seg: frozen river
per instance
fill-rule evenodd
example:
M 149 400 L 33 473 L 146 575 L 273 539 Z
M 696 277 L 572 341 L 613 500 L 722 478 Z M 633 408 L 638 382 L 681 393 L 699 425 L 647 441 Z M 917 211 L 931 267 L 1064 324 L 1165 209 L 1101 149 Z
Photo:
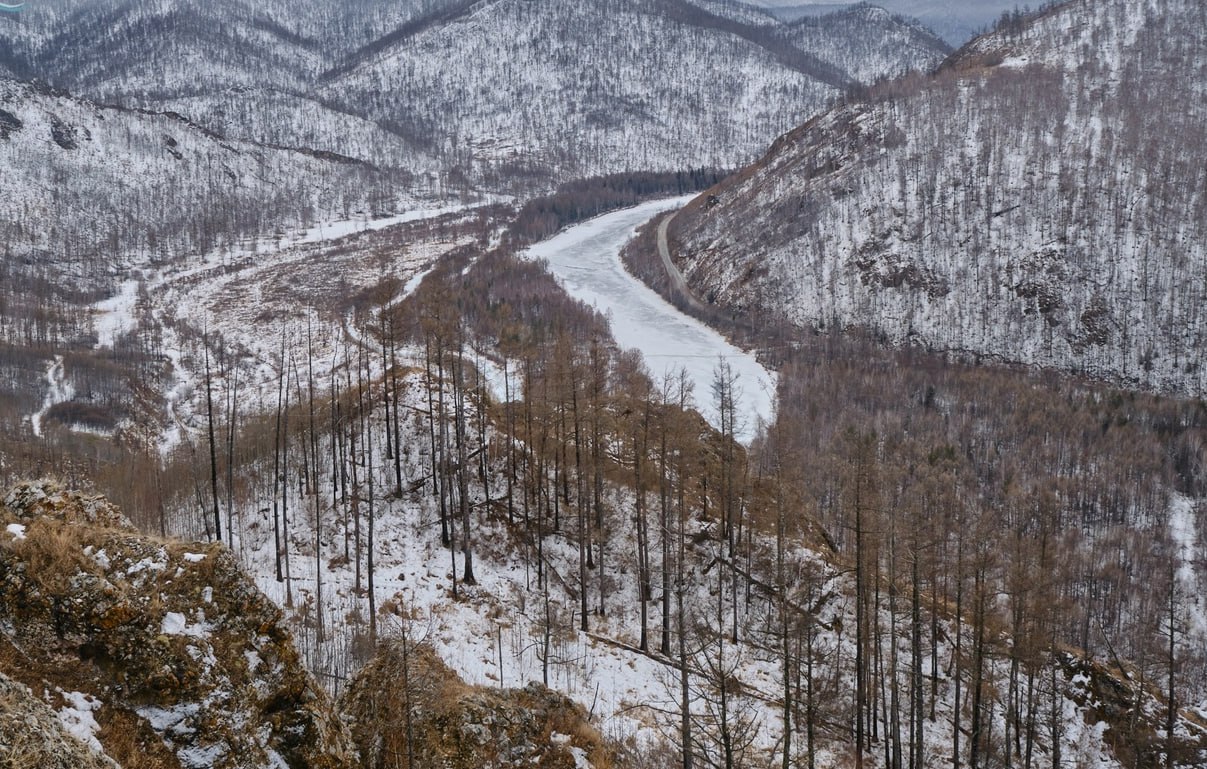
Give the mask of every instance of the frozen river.
M 738 438 L 746 444 L 755 436 L 760 420 L 767 423 L 773 414 L 776 377 L 748 353 L 737 348 L 711 328 L 679 311 L 623 268 L 619 254 L 624 244 L 632 238 L 638 227 L 661 212 L 682 206 L 690 197 L 651 202 L 600 217 L 571 228 L 527 250 L 529 258 L 544 260 L 568 293 L 609 316 L 613 336 L 622 348 L 639 350 L 656 382 L 666 373 L 685 369 L 694 385 L 697 407 L 711 424 L 719 424 L 712 396 L 712 385 L 718 362 L 725 359 L 738 377 Z

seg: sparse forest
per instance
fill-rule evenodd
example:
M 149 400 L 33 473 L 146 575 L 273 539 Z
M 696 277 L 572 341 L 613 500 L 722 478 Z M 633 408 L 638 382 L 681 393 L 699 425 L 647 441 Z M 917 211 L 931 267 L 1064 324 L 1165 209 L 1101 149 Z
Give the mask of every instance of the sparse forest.
M 1128 761 L 1146 767 L 1197 757 L 1201 737 L 1192 730 L 1171 741 L 1158 738 L 1166 703 L 1195 703 L 1207 681 L 1194 626 L 1200 577 L 1171 566 L 1187 558 L 1173 518 L 1203 495 L 1207 414 L 1199 404 L 1128 393 L 1084 381 L 994 366 L 958 366 L 924 354 L 894 353 L 843 335 L 820 335 L 780 356 L 783 385 L 778 422 L 749 448 L 734 441 L 733 379 L 720 364 L 712 392 L 693 393 L 681 379 L 652 380 L 639 361 L 612 346 L 603 318 L 568 300 L 540 268 L 501 249 L 472 262 L 469 252 L 445 260 L 400 303 L 388 282 L 362 296 L 352 328 L 293 324 L 276 360 L 275 410 L 263 415 L 238 415 L 238 379 L 228 371 L 205 388 L 207 437 L 165 473 L 164 505 L 141 524 L 229 542 L 289 608 L 308 663 L 334 691 L 383 639 L 410 644 L 437 634 L 403 574 L 418 565 L 399 554 L 421 546 L 441 578 L 438 594 L 460 606 L 488 600 L 478 580 L 511 557 L 527 610 L 518 622 L 530 636 L 476 639 L 497 659 L 501 681 L 525 671 L 552 686 L 582 666 L 575 646 L 595 637 L 647 656 L 664 675 L 660 727 L 677 762 L 722 766 L 807 765 L 832 759 L 837 746 L 862 744 L 868 764 L 1048 765 L 1076 749 L 1085 688 L 1113 690 L 1137 715 L 1118 721 L 1098 705 Z M 709 427 L 690 408 L 704 398 L 718 402 L 719 427 Z M 333 361 L 307 354 L 315 346 L 339 350 Z M 778 671 L 769 681 L 749 678 L 761 664 Z M 215 374 L 225 355 L 212 339 Z
M 680 265 L 698 295 L 731 313 L 774 317 L 803 329 L 862 329 L 891 343 L 947 352 L 957 359 L 1024 363 L 1109 379 L 1127 386 L 1199 397 L 1205 390 L 1202 232 L 1207 181 L 1200 164 L 1186 160 L 1204 154 L 1204 72 L 1200 29 L 1206 21 L 1202 3 L 1166 0 L 1153 6 L 1103 0 L 1069 3 L 976 40 L 950 58 L 935 76 L 911 75 L 856 92 L 845 105 L 825 113 L 778 140 L 764 158 L 685 210 L 670 227 Z M 1180 62 L 1178 67 L 1147 65 L 1155 61 Z
M 71 601 L 26 590 L 25 574 L 53 565 L 42 585 L 88 584 L 97 626 L 120 636 L 149 605 L 151 642 L 120 642 L 166 654 L 144 677 L 190 684 L 230 665 L 240 709 L 272 716 L 253 671 L 269 670 L 329 767 L 503 766 L 778 769 L 1169 769 L 1207 764 L 1207 591 L 1202 514 L 1207 508 L 1207 405 L 1201 397 L 1201 169 L 1180 161 L 1202 143 L 1197 104 L 1118 84 L 1141 81 L 1202 96 L 1201 56 L 1187 87 L 1152 61 L 1194 58 L 1194 41 L 1174 28 L 1204 16 L 1189 0 L 1164 0 L 1180 23 L 1116 0 L 1079 0 L 1032 15 L 1010 14 L 936 73 L 873 82 L 929 60 L 943 45 L 919 28 L 867 7 L 783 25 L 760 10 L 704 0 L 547 4 L 427 2 L 400 7 L 362 0 L 274 26 L 244 7 L 210 37 L 203 12 L 180 11 L 182 35 L 154 50 L 146 67 L 183 60 L 194 46 L 258 43 L 192 82 L 180 68 L 105 67 L 88 52 L 56 64 L 55 76 L 123 106 L 104 107 L 40 86 L 0 80 L 0 206 L 0 422 L 0 484 L 46 475 L 109 496 L 147 538 L 126 529 L 108 504 L 27 485 L 0 501 L 1 614 L 12 595 L 46 611 L 40 637 L 88 670 L 120 671 L 120 656 L 63 619 Z M 671 295 L 655 218 L 616 256 L 651 287 L 724 333 L 776 374 L 775 417 L 764 425 L 741 406 L 746 382 L 722 355 L 706 387 L 616 342 L 604 304 L 579 300 L 528 248 L 603 213 L 700 191 L 662 230 L 696 300 Z M 14 74 L 50 69 L 46 51 L 83 33 L 72 24 L 114 13 L 105 46 L 144 40 L 171 22 L 154 6 L 63 6 L 0 60 Z M 37 675 L 48 704 L 80 696 L 15 628 L 0 628 L 0 675 Z M 193 738 L 194 716 L 222 701 L 207 688 L 201 711 L 135 702 L 140 739 L 169 752 Z M 780 139 L 760 164 L 730 172 L 759 142 L 842 92 L 845 102 Z M 609 52 L 610 75 L 560 82 L 598 64 L 602 19 L 617 17 L 633 32 Z M 23 515 L 52 503 L 91 526 L 41 539 L 51 524 Z M 430 57 L 432 46 L 466 55 L 499 54 L 497 72 Z M 109 598 L 142 579 L 163 599 Z M 706 78 L 729 112 L 689 95 Z M 226 70 L 270 76 L 214 90 Z M 543 108 L 553 92 L 574 94 L 563 115 Z M 106 718 L 91 734 L 108 751 L 116 728 Z M 1150 141 L 1156 120 L 1183 144 Z M 277 747 L 303 732 L 272 723 Z M 186 118 L 133 107 L 199 109 Z M 193 743 L 173 756 L 201 766 Z

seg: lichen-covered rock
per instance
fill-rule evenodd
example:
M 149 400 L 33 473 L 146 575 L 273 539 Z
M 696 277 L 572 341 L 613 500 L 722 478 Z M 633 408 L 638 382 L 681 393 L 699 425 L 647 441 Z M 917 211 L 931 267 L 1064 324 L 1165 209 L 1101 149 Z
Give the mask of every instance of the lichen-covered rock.
M 402 769 L 411 765 L 449 769 L 506 769 L 524 767 L 543 769 L 573 769 L 590 766 L 600 769 L 614 765 L 616 753 L 589 723 L 583 709 L 562 695 L 533 682 L 522 689 L 497 689 L 467 686 L 429 647 L 421 645 L 405 650 L 399 641 L 384 644 L 374 659 L 351 682 L 340 701 L 340 709 L 351 728 L 364 769 Z
M 48 706 L 37 698 L 30 689 L 0 673 L 0 765 L 9 769 L 118 769 L 118 765 L 106 756 L 98 753 L 68 732 L 59 716 Z
M 99 738 L 107 753 L 125 766 L 171 766 L 235 769 L 282 766 L 330 769 L 353 765 L 350 738 L 327 698 L 302 666 L 279 611 L 242 572 L 230 551 L 221 545 L 162 541 L 137 534 L 128 521 L 102 498 L 87 498 L 44 483 L 22 485 L 6 495 L 0 509 L 0 670 L 38 690 L 85 692 L 104 703 L 94 714 L 101 727 Z
M 136 531 L 131 522 L 103 496 L 88 496 L 68 490 L 53 480 L 19 483 L 4 496 L 3 505 L 19 520 L 32 520 L 42 516 L 69 523 L 80 523 Z

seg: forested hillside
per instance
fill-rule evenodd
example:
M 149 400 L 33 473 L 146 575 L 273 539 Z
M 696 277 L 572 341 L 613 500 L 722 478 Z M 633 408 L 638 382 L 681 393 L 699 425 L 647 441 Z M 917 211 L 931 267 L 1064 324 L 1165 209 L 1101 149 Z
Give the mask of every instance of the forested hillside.
M 931 31 L 920 25 L 892 15 L 883 9 L 872 5 L 858 4 L 849 9 L 819 16 L 807 16 L 784 26 L 782 34 L 801 50 L 815 51 L 822 60 L 845 71 L 856 82 L 866 84 L 916 71 L 927 71 L 929 67 L 919 66 L 945 46 Z
M 694 8 L 682 2 L 507 2 L 487 3 L 444 25 L 429 27 L 330 74 L 325 94 L 347 106 L 362 104 L 374 117 L 407 127 L 413 135 L 440 137 L 436 153 L 469 167 L 555 167 L 564 174 L 642 168 L 658 170 L 697 166 L 724 167 L 754 155 L 764 143 L 817 110 L 850 83 L 894 73 L 904 60 L 913 68 L 927 68 L 943 50 L 942 44 L 888 46 L 900 60 L 862 66 L 857 43 L 874 25 L 821 22 L 824 32 L 811 38 L 780 34 L 776 24 L 722 13 L 723 3 Z M 474 66 L 486 50 L 491 67 Z M 895 30 L 909 30 L 903 22 L 890 22 Z
M 390 4 L 363 0 L 334 7 L 233 3 L 184 4 L 159 0 L 108 0 L 28 10 L 18 21 L 0 17 L 0 40 L 8 45 L 3 60 L 24 77 L 35 77 L 106 103 L 176 112 L 225 136 L 269 144 L 331 152 L 414 173 L 443 170 L 497 187 L 617 171 L 727 167 L 747 162 L 772 138 L 814 113 L 850 84 L 937 65 L 947 48 L 896 18 L 820 20 L 814 35 L 787 34 L 782 23 L 762 11 L 733 2 L 692 3 L 687 0 L 624 0 L 526 3 L 506 0 Z M 883 52 L 869 57 L 868 41 L 883 42 Z
M 1200 765 L 1205 742 L 1195 706 L 1207 692 L 1198 518 L 1207 489 L 1207 415 L 1198 404 L 1130 394 L 1054 375 L 946 364 L 936 357 L 899 355 L 834 334 L 812 339 L 778 358 L 782 375 L 777 425 L 747 448 L 735 442 L 734 379 L 722 365 L 711 392 L 691 391 L 682 377 L 653 378 L 637 358 L 609 343 L 603 317 L 564 298 L 548 275 L 502 248 L 475 260 L 473 248 L 452 252 L 401 298 L 388 282 L 363 297 L 342 328 L 293 321 L 283 359 L 273 362 L 276 408 L 237 431 L 219 406 L 217 456 L 180 448 L 165 477 L 165 506 L 142 523 L 229 541 L 267 592 L 290 612 L 307 664 L 337 688 L 381 640 L 432 648 L 472 683 L 506 687 L 539 678 L 592 710 L 595 728 L 620 739 L 626 766 L 682 765 L 686 753 L 707 766 L 814 765 L 853 761 L 857 744 L 867 766 L 1084 762 L 1102 766 Z M 212 385 L 215 402 L 229 405 L 240 380 L 229 371 Z M 403 693 L 411 667 L 394 652 L 394 679 Z M 709 401 L 722 416 L 714 430 L 694 412 Z
M 1197 158 L 1207 144 L 1204 126 L 1204 5 L 1184 0 L 1158 0 L 1148 3 L 1090 0 L 1062 5 L 1030 21 L 1015 20 L 957 53 L 934 77 L 909 77 L 874 89 L 785 136 L 755 165 L 689 206 L 670 226 L 676 260 L 698 294 L 719 305 L 785 319 L 803 329 L 864 327 L 893 344 L 908 344 L 980 358 L 1055 367 L 1154 389 L 1200 395 L 1207 383 L 1200 356 L 1207 342 L 1203 222 L 1207 222 L 1207 175 Z

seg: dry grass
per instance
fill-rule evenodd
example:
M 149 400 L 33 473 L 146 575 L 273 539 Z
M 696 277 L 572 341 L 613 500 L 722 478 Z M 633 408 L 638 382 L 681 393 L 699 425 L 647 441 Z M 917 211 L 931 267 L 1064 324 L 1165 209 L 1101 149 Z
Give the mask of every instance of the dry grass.
M 24 712 L 26 709 L 18 696 L 7 693 L 0 695 L 0 765 L 14 769 L 33 769 L 41 765 L 44 760 L 42 754 L 43 742 L 30 726 Z
M 103 573 L 99 565 L 84 553 L 84 548 L 90 544 L 94 544 L 95 534 L 84 527 L 76 526 L 65 526 L 56 521 L 40 518 L 28 523 L 25 539 L 11 543 L 8 547 L 18 558 L 26 562 L 28 575 L 46 590 L 58 593 L 68 589 L 71 577 L 83 572 L 99 575 Z
M 120 764 L 123 769 L 176 769 L 181 766 L 176 756 L 164 746 L 162 740 L 152 732 L 144 720 L 129 711 L 103 708 L 99 720 L 101 728 L 98 738 L 105 747 L 106 753 Z

